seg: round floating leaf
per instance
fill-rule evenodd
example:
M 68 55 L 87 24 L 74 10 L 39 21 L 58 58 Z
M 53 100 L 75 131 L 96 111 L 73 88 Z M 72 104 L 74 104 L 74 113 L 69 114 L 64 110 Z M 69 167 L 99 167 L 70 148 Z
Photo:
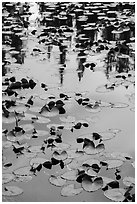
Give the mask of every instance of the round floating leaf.
M 69 150 L 67 151 L 68 157 L 69 158 L 76 158 L 81 156 L 85 153 L 82 151 L 73 150 Z
M 25 124 L 23 125 L 22 126 L 23 130 L 26 132 L 34 129 L 34 126 L 31 124 Z
M 116 134 L 112 132 L 106 131 L 104 132 L 99 132 L 99 133 L 104 141 L 107 140 L 109 140 L 116 136 Z
M 14 174 L 20 176 L 25 176 L 32 175 L 32 172 L 30 171 L 31 167 L 30 166 L 27 166 L 19 168 L 14 171 Z
M 71 116 L 66 116 L 68 117 L 60 117 L 60 120 L 65 123 L 74 123 L 75 121 L 75 117 Z
M 83 178 L 82 185 L 83 189 L 88 192 L 93 192 L 99 190 L 103 185 L 103 181 L 102 177 L 96 177 L 95 179 L 91 179 L 91 177 L 90 176 L 86 176 Z
M 129 106 L 128 104 L 124 103 L 117 102 L 117 103 L 112 104 L 111 102 L 111 108 L 125 108 Z
M 93 169 L 88 167 L 88 170 L 86 172 L 87 175 L 93 177 L 97 176 L 97 174 Z
M 96 92 L 102 93 L 106 93 L 114 90 L 114 89 L 113 85 L 111 88 L 111 86 L 107 88 L 107 87 L 103 85 L 101 86 L 100 86 L 96 88 Z
M 116 188 L 114 189 L 106 190 L 104 193 L 105 196 L 109 199 L 116 202 L 123 202 L 125 198 L 124 193 L 125 195 L 126 190 L 121 188 Z
M 27 111 L 27 107 L 18 105 L 19 106 L 14 106 L 9 109 L 10 112 L 15 112 L 16 111 L 18 113 L 22 113 Z
M 127 176 L 127 178 L 126 176 L 123 180 L 123 184 L 126 186 L 136 185 L 135 184 L 135 178 Z
M 53 155 L 52 156 L 57 160 L 63 160 L 67 159 L 68 156 L 66 151 L 65 150 L 63 151 L 54 151 Z
M 2 141 L 2 147 L 4 148 L 8 148 L 12 147 L 12 142 L 8 141 Z M 14 136 L 14 138 L 15 138 L 15 137 Z
M 8 124 L 13 123 L 15 123 L 16 120 L 14 119 L 16 118 L 11 116 L 10 118 L 10 116 L 7 118 L 3 116 L 2 117 L 2 123 L 10 123 Z
M 23 155 L 28 158 L 32 158 L 37 156 L 37 153 L 29 152 L 23 152 Z
M 33 112 L 39 113 L 41 109 L 41 107 L 37 106 L 33 107 L 29 107 L 31 108 L 29 109 L 32 113 Z
M 60 187 L 65 185 L 66 184 L 66 180 L 61 178 L 60 176 L 51 175 L 49 179 L 49 182 L 54 185 Z
M 42 123 L 40 124 L 44 123 L 45 124 L 50 122 L 50 119 L 43 117 L 38 117 L 38 120 L 35 120 L 36 123 Z
M 62 175 L 61 174 L 61 178 L 72 181 L 75 181 L 77 178 L 78 174 L 78 170 L 70 170 L 66 172 Z
M 14 179 L 14 175 L 9 173 L 3 173 L 2 176 L 2 184 L 5 184 L 13 180 Z
M 45 136 L 49 134 L 49 132 L 44 130 L 36 130 L 36 133 L 33 133 L 33 136 L 41 137 Z
M 30 164 L 31 166 L 36 165 L 42 164 L 46 162 L 47 160 L 47 159 L 39 157 L 34 157 L 36 158 L 32 158 L 30 161 Z
M 40 114 L 47 117 L 54 117 L 58 115 L 59 114 L 59 110 L 55 107 L 53 108 L 52 109 L 49 113 L 49 111 L 44 111 Z
M 102 188 L 105 188 L 107 184 L 108 186 L 108 183 L 110 183 L 114 181 L 113 179 L 106 177 L 102 177 L 103 181 L 103 185 Z
M 41 147 L 42 149 L 42 146 L 31 146 L 27 149 L 31 152 L 34 153 L 41 153 L 42 151 Z
M 93 166 L 91 165 L 97 164 L 98 166 L 102 166 L 100 165 L 100 161 L 96 159 L 89 159 L 85 161 L 84 160 L 83 165 Z
M 19 195 L 23 193 L 23 190 L 20 188 L 16 186 L 5 186 L 2 192 L 2 195 L 5 196 L 14 196 Z
M 117 152 L 113 152 L 112 154 L 111 152 L 111 157 L 115 159 L 118 159 L 124 161 L 132 159 L 132 157 L 126 153 Z
M 103 162 L 107 163 L 107 168 L 110 169 L 119 167 L 123 165 L 123 161 L 121 160 L 107 160 Z
M 82 188 L 75 188 L 74 184 L 70 184 L 65 186 L 64 186 L 61 191 L 61 195 L 66 197 L 73 196 L 80 194 L 83 190 Z
M 88 106 L 85 106 L 85 109 L 89 112 L 93 113 L 97 113 L 101 111 L 101 108 L 100 107 L 92 106 L 94 107 L 90 106 L 86 105 Z
M 32 180 L 32 176 L 16 176 L 14 180 L 16 182 L 28 182 Z
M 58 151 L 62 150 L 62 151 L 67 149 L 71 146 L 69 144 L 63 143 L 58 143 L 55 145 L 56 146 L 52 148 L 53 150 Z

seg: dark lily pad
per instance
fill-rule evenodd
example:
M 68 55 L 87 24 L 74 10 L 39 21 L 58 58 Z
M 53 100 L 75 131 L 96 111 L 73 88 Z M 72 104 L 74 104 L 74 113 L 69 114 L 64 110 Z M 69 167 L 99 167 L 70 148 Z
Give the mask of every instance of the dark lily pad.
M 60 176 L 51 175 L 49 179 L 49 182 L 54 185 L 60 187 L 65 185 L 66 184 L 66 180 L 61 178 Z
M 75 188 L 74 184 L 69 184 L 65 186 L 64 186 L 61 191 L 61 195 L 66 197 L 73 196 L 80 194 L 83 190 L 82 188 Z

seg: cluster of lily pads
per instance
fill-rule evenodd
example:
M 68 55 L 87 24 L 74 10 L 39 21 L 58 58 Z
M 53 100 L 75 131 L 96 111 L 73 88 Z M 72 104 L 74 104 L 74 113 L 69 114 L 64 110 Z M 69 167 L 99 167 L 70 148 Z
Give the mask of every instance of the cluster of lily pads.
M 18 195 L 24 192 L 20 187 L 4 185 L 12 181 L 29 182 L 35 176 L 43 169 L 49 169 L 54 168 L 55 165 L 59 165 L 61 169 L 65 169 L 65 172 L 58 175 L 50 175 L 49 180 L 50 183 L 58 187 L 62 187 L 61 192 L 61 196 L 72 196 L 80 194 L 83 190 L 92 193 L 100 189 L 104 192 L 104 196 L 113 201 L 130 201 L 134 202 L 135 198 L 134 189 L 135 181 L 133 177 L 127 176 L 123 178 L 120 174 L 122 165 L 129 162 L 134 166 L 134 162 L 131 156 L 125 153 L 115 152 L 111 153 L 109 152 L 105 152 L 105 141 L 111 139 L 117 135 L 121 131 L 117 129 L 110 129 L 106 131 L 102 132 L 95 132 L 83 135 L 78 136 L 76 140 L 77 144 L 82 143 L 82 147 L 76 148 L 77 149 L 71 148 L 71 145 L 63 143 L 62 138 L 62 133 L 60 129 L 56 130 L 55 127 L 52 127 L 49 132 L 50 136 L 43 140 L 42 144 L 38 146 L 30 146 L 26 143 L 20 145 L 18 141 L 7 141 L 3 142 L 3 148 L 7 148 L 12 147 L 15 154 L 20 158 L 25 157 L 29 159 L 29 165 L 14 169 L 9 173 L 3 173 L 3 179 L 2 179 L 4 187 L 3 190 L 3 195 L 8 196 Z M 103 176 L 103 171 L 108 171 L 113 173 L 115 178 L 111 178 Z M 3 168 L 10 168 L 12 165 L 12 163 L 5 163 Z M 50 149 L 51 153 L 50 158 L 46 153 L 47 149 Z M 79 184 L 79 187 L 75 187 L 76 183 Z M 124 187 L 123 187 L 120 181 L 122 180 Z

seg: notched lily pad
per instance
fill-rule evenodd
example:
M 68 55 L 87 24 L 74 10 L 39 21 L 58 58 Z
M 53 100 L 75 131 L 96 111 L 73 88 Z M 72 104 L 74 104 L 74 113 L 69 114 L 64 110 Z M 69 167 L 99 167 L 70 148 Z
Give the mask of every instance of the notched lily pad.
M 65 185 L 66 184 L 66 180 L 61 178 L 60 176 L 51 175 L 49 179 L 49 182 L 54 185 L 60 187 Z
M 68 156 L 66 151 L 65 150 L 63 151 L 54 151 L 53 155 L 52 156 L 57 160 L 63 160 L 67 159 Z
M 16 186 L 5 186 L 2 192 L 2 195 L 5 196 L 14 196 L 19 195 L 23 193 L 23 190 L 20 188 Z
M 64 186 L 61 191 L 61 195 L 65 197 L 74 196 L 79 194 L 84 190 L 81 188 L 75 188 L 74 184 L 70 184 L 65 186 Z
M 85 176 L 83 179 L 82 184 L 83 189 L 88 192 L 93 192 L 99 190 L 101 187 L 102 189 L 103 184 L 103 180 L 102 177 L 97 177 L 93 178 L 89 176 Z

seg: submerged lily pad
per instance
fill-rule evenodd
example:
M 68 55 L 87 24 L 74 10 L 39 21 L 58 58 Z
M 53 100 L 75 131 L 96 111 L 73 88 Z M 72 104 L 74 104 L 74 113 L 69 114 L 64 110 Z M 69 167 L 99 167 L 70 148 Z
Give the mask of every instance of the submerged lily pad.
M 6 124 L 10 123 L 8 124 L 12 123 L 15 123 L 16 120 L 15 117 L 11 116 L 10 118 L 10 116 L 7 118 L 3 116 L 2 119 L 2 123 L 8 123 Z
M 13 174 L 9 173 L 3 173 L 2 176 L 2 184 L 5 184 L 13 180 L 15 176 Z
M 124 194 L 126 193 L 126 190 L 122 188 L 116 188 L 114 189 L 106 190 L 104 193 L 105 196 L 109 199 L 116 202 L 123 202 L 125 198 Z
M 58 151 L 62 150 L 62 151 L 67 149 L 71 146 L 69 144 L 63 143 L 57 143 L 56 142 L 55 147 L 52 148 L 53 150 Z
M 81 188 L 75 188 L 74 184 L 70 184 L 65 186 L 64 186 L 61 191 L 61 195 L 65 197 L 74 196 L 79 194 L 84 190 Z
M 36 158 L 33 158 L 30 160 L 30 164 L 31 166 L 36 165 L 42 164 L 46 162 L 47 160 L 47 159 L 40 157 L 34 157 Z
M 37 145 L 39 146 L 35 145 L 37 146 L 31 146 L 27 149 L 32 153 L 40 153 L 44 151 L 40 148 L 42 148 L 42 146 Z
M 14 196 L 19 195 L 23 193 L 23 190 L 20 188 L 16 186 L 5 186 L 2 192 L 2 195 L 5 196 Z
M 127 178 L 126 176 L 123 180 L 123 184 L 126 186 L 136 185 L 135 184 L 135 178 L 127 176 Z
M 65 185 L 66 184 L 66 180 L 61 178 L 60 176 L 51 175 L 49 179 L 49 182 L 54 185 L 60 187 Z

